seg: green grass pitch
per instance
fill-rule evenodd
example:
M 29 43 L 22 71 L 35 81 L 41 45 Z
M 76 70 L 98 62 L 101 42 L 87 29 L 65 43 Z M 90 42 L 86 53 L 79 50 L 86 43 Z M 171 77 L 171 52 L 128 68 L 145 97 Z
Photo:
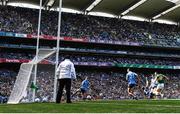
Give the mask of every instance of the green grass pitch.
M 90 113 L 136 113 L 180 113 L 180 100 L 134 100 L 120 100 L 118 101 L 99 101 L 73 102 L 72 104 L 60 103 L 62 104 L 50 103 L 41 103 L 21 104 L 12 105 L 8 104 L 1 104 L 0 107 L 0 113 L 6 113 L 6 112 L 10 113 L 14 112 L 21 113 L 46 113 Z

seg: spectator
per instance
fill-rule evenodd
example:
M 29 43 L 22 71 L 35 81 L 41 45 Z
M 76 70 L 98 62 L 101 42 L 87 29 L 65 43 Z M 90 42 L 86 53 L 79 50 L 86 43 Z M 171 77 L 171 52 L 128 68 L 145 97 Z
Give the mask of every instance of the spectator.
M 62 13 L 62 21 L 61 36 L 67 37 L 84 38 L 91 40 L 117 41 L 126 42 L 137 42 L 145 45 L 156 46 L 176 46 L 180 46 L 178 39 L 180 38 L 180 33 L 177 25 L 169 25 L 156 23 L 142 22 L 135 21 L 129 20 L 121 20 L 113 18 L 100 17 L 87 15 L 77 14 Z M 0 11 L 0 31 L 14 32 L 18 33 L 37 34 L 38 11 L 39 10 L 16 7 L 6 6 L 1 6 Z M 42 14 L 41 35 L 51 35 L 56 36 L 58 27 L 56 22 L 58 22 L 58 12 L 52 11 L 44 11 L 43 9 Z

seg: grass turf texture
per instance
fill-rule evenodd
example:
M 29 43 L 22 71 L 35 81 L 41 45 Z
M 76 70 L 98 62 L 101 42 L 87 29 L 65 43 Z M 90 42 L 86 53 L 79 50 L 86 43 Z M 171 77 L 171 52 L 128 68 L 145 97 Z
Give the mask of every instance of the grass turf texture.
M 96 101 L 78 102 L 74 102 L 71 104 L 61 103 L 63 104 L 47 103 L 42 103 L 22 104 L 18 104 L 14 105 L 4 104 L 0 105 L 0 113 L 6 113 L 6 112 L 10 113 L 14 112 L 21 113 L 32 113 L 30 112 L 37 113 L 73 113 L 71 112 L 78 113 L 132 113 L 130 112 L 137 113 L 162 113 L 180 113 L 180 100 L 137 100 L 139 101 L 131 100 L 123 100 L 121 101 Z

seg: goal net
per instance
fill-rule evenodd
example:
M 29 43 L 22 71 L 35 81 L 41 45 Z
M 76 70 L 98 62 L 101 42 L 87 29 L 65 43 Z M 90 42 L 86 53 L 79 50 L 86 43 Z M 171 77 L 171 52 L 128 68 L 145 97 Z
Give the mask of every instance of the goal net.
M 51 56 L 55 53 L 55 50 L 40 49 L 38 53 L 38 58 L 37 60 L 35 56 L 34 59 L 28 63 L 25 63 L 21 64 L 13 89 L 10 96 L 8 100 L 8 104 L 16 104 L 20 102 L 32 102 L 33 100 L 33 91 L 35 91 L 35 100 L 52 100 L 53 94 L 53 82 L 54 78 L 55 66 L 52 61 L 53 58 L 50 60 L 47 58 Z M 35 68 L 34 70 L 36 64 L 37 66 L 37 75 L 36 84 L 33 82 L 35 73 L 34 74 Z M 48 85 L 44 85 L 42 84 L 46 84 L 42 82 L 45 81 Z M 50 80 L 52 82 L 46 82 Z M 40 98 L 40 96 L 42 97 L 44 98 Z

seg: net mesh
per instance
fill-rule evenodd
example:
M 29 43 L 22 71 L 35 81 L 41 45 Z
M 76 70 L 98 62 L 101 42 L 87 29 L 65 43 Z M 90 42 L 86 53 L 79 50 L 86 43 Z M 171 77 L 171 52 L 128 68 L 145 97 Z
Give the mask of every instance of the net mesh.
M 55 50 L 46 50 L 43 49 L 39 50 L 37 62 L 35 56 L 34 59 L 28 63 L 25 63 L 21 64 L 20 69 L 16 78 L 15 84 L 12 91 L 8 101 L 8 104 L 16 104 L 20 102 L 31 102 L 32 100 L 32 88 L 34 72 L 34 66 L 35 64 L 38 65 L 37 74 L 37 83 L 38 85 L 40 80 L 39 76 L 42 75 L 40 71 L 38 70 L 41 70 L 45 68 L 44 65 L 41 65 L 40 67 L 39 63 L 41 63 L 46 58 L 50 56 L 54 53 L 55 53 Z M 51 67 L 51 69 L 49 69 L 43 71 L 50 72 L 54 72 L 54 67 Z M 53 73 L 50 74 L 52 75 L 48 75 L 46 76 L 51 76 L 52 79 L 53 77 Z M 40 86 L 44 87 L 41 85 L 40 85 Z M 39 93 L 42 94 L 42 92 Z M 33 88 L 36 89 L 38 88 Z M 53 95 L 52 91 L 51 92 Z M 52 66 L 51 64 L 50 66 Z M 44 74 L 43 76 L 45 76 Z M 36 86 L 35 84 L 34 86 Z M 49 70 L 51 71 L 48 71 Z M 53 79 L 52 80 L 53 82 Z
M 23 63 L 20 68 L 15 84 L 11 94 L 9 98 L 8 103 L 15 104 L 13 103 L 18 103 L 21 99 L 24 95 L 25 97 L 26 88 L 29 82 L 29 77 L 30 79 L 31 72 L 33 68 L 33 64 L 29 64 Z

